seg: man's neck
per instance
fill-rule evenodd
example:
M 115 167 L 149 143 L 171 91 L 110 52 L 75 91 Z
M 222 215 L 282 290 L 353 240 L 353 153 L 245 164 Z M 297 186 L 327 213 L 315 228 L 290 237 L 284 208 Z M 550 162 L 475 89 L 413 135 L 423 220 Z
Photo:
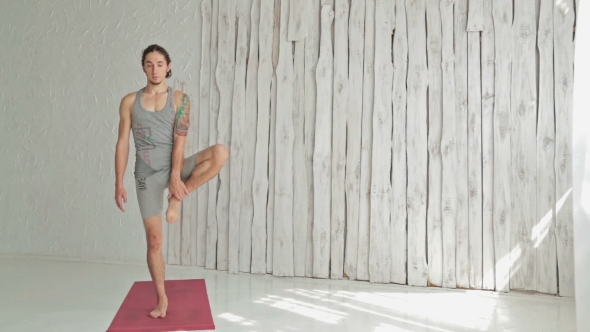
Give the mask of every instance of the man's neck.
M 156 85 L 150 84 L 148 83 L 144 89 L 144 93 L 154 95 L 164 93 L 168 91 L 168 87 L 166 83 L 164 82 L 160 83 L 162 84 Z

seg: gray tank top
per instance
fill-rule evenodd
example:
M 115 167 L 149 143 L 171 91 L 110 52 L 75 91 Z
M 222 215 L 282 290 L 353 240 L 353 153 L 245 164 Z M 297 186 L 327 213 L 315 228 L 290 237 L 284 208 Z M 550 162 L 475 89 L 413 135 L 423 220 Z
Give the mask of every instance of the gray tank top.
M 136 158 L 134 176 L 137 178 L 147 177 L 159 171 L 166 171 L 171 169 L 174 136 L 173 132 L 175 116 L 175 112 L 173 98 L 173 89 L 169 86 L 166 106 L 160 111 L 154 112 L 145 110 L 141 104 L 141 98 L 144 88 L 140 89 L 137 93 L 134 105 L 132 111 L 132 129 L 136 151 Z

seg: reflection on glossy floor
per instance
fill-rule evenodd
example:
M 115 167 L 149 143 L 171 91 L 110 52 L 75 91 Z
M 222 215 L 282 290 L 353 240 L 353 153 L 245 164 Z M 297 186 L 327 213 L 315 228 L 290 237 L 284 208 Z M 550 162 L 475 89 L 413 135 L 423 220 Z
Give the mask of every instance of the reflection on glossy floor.
M 562 332 L 575 331 L 574 300 L 536 294 L 498 294 L 490 292 L 429 289 L 391 285 L 377 285 L 364 282 L 312 280 L 243 274 L 235 275 L 198 268 L 168 267 L 166 279 L 183 279 L 202 278 L 206 280 L 216 331 L 247 332 L 335 331 L 378 332 L 436 331 L 441 332 L 476 331 L 535 331 Z M 149 280 L 149 274 L 145 265 L 92 263 L 47 259 L 0 257 L 0 331 L 86 332 L 106 331 L 133 281 Z

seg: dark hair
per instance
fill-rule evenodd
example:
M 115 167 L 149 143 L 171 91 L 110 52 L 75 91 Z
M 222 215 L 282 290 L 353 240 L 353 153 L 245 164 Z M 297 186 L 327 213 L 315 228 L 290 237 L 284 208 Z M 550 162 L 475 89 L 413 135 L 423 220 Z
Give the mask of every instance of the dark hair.
M 152 44 L 145 49 L 143 50 L 142 59 L 142 67 L 145 63 L 145 59 L 146 55 L 152 52 L 157 52 L 161 54 L 165 57 L 167 63 L 168 65 L 171 61 L 170 57 L 167 51 L 162 47 L 156 44 Z M 172 70 L 170 69 L 167 73 L 166 78 L 170 78 L 172 75 Z

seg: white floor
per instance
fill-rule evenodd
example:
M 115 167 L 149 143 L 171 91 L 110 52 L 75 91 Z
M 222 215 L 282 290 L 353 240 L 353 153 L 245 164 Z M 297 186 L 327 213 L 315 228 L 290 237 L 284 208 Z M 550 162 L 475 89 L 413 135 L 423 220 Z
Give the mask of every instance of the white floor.
M 167 279 L 205 278 L 217 331 L 246 332 L 336 331 L 375 332 L 437 331 L 442 332 L 475 331 L 566 332 L 575 330 L 575 305 L 573 300 L 538 294 L 499 294 L 490 292 L 429 289 L 391 285 L 379 285 L 355 281 L 332 281 L 252 275 L 247 274 L 235 275 L 198 268 L 168 267 Z M 146 265 L 92 263 L 49 259 L 0 256 L 0 331 L 87 332 L 106 331 L 118 309 L 134 281 L 150 280 Z

